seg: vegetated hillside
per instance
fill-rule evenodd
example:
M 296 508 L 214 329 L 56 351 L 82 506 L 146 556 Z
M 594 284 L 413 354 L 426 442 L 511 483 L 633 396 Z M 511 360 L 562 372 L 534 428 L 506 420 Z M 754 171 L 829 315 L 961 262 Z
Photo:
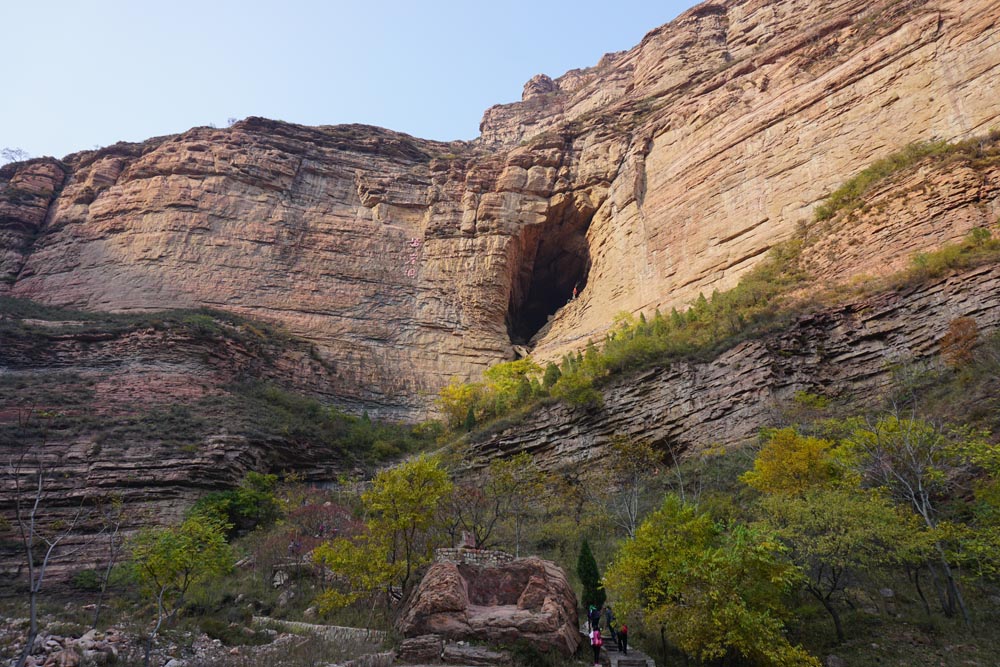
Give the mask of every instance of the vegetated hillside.
M 127 315 L 71 311 L 0 296 L 0 458 L 5 464 L 0 482 L 0 513 L 13 518 L 17 482 L 22 486 L 22 502 L 28 502 L 39 468 L 45 473 L 42 515 L 45 524 L 72 516 L 80 506 L 117 499 L 125 503 L 136 525 L 173 523 L 204 493 L 232 487 L 249 471 L 293 471 L 304 479 L 331 480 L 342 474 L 358 475 L 378 462 L 433 443 L 435 432 L 377 423 L 330 408 L 321 401 L 333 371 L 317 355 L 313 345 L 272 326 L 216 311 L 183 310 Z M 6 579 L 20 569 L 20 546 L 16 540 L 2 542 L 0 576 Z M 99 525 L 80 525 L 65 546 L 85 543 L 98 550 L 90 535 Z M 88 552 L 71 557 L 73 563 L 87 562 Z M 64 559 L 58 557 L 53 571 L 58 579 Z
M 549 470 L 581 468 L 609 456 L 608 444 L 620 434 L 647 441 L 677 457 L 718 446 L 739 446 L 754 440 L 784 404 L 801 391 L 861 403 L 889 387 L 900 366 L 938 364 L 940 343 L 955 320 L 971 317 L 984 339 L 1000 326 L 1000 196 L 1000 132 L 956 144 L 937 143 L 914 144 L 875 163 L 839 188 L 809 223 L 731 290 L 696 300 L 685 313 L 645 313 L 640 320 L 626 321 L 584 355 L 567 355 L 560 365 L 562 376 L 542 393 L 565 400 L 525 400 L 482 432 L 469 435 L 472 454 L 491 458 L 528 450 Z M 479 403 L 469 399 L 472 412 L 482 424 L 490 401 L 488 393 Z
M 225 129 L 196 128 L 181 135 L 7 166 L 0 173 L 0 290 L 10 295 L 91 310 L 119 312 L 207 306 L 278 323 L 313 343 L 334 372 L 328 389 L 344 406 L 382 416 L 425 416 L 434 394 L 454 377 L 471 379 L 524 345 L 549 360 L 607 331 L 616 312 L 679 308 L 701 293 L 731 287 L 778 242 L 788 238 L 827 194 L 873 159 L 921 139 L 955 140 L 983 133 L 1000 120 L 1000 9 L 990 0 L 838 0 L 834 2 L 734 0 L 704 3 L 647 35 L 633 50 L 604 57 L 595 67 L 529 80 L 521 102 L 488 109 L 477 142 L 431 142 L 368 126 L 306 128 L 252 117 Z

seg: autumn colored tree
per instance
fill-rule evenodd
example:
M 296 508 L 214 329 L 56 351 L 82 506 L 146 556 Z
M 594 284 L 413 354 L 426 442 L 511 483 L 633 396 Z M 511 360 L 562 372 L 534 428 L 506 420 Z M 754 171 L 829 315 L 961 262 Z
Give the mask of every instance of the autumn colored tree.
M 144 592 L 155 600 L 157 612 L 156 622 L 148 637 L 145 650 L 144 664 L 148 667 L 152 644 L 163 624 L 173 618 L 182 605 L 188 591 L 195 586 L 227 572 L 232 568 L 233 556 L 224 536 L 229 527 L 206 515 L 192 514 L 180 526 L 144 529 L 134 539 L 131 546 L 133 572 Z
M 964 365 L 972 360 L 974 349 L 979 338 L 979 330 L 974 317 L 960 317 L 951 321 L 947 331 L 940 341 L 940 351 L 947 364 L 954 368 Z
M 440 392 L 437 405 L 444 416 L 446 424 L 453 430 L 474 427 L 477 423 L 497 417 L 524 403 L 535 394 L 535 387 L 539 387 L 538 378 L 542 373 L 542 368 L 529 357 L 513 361 L 498 363 L 484 371 L 484 382 L 464 383 L 454 380 Z
M 819 661 L 800 647 L 791 645 L 785 636 L 782 622 L 784 594 L 799 584 L 801 573 L 785 556 L 785 550 L 778 538 L 764 526 L 722 525 L 694 505 L 682 502 L 676 495 L 669 494 L 660 509 L 645 518 L 633 538 L 624 543 L 605 576 L 606 585 L 616 602 L 619 615 L 641 611 L 646 626 L 660 627 L 677 647 L 701 662 L 736 656 L 748 664 L 764 666 L 819 667 Z
M 476 405 L 480 402 L 484 388 L 481 383 L 464 383 L 454 378 L 447 386 L 442 389 L 436 402 L 437 407 L 441 412 L 447 426 L 453 430 L 457 430 L 467 424 L 475 425 L 476 421 L 475 412 Z
M 387 605 L 396 597 L 395 592 L 405 589 L 415 568 L 429 561 L 434 547 L 433 532 L 439 516 L 438 506 L 452 490 L 452 484 L 437 458 L 422 455 L 399 466 L 381 471 L 374 479 L 371 488 L 362 494 L 362 504 L 367 515 L 365 530 L 355 538 L 337 538 L 323 544 L 313 552 L 315 561 L 338 575 L 345 586 L 341 589 L 332 588 L 324 591 L 319 600 L 321 609 L 327 610 L 347 605 L 363 596 L 385 591 Z
M 837 465 L 833 452 L 836 444 L 832 441 L 799 434 L 794 428 L 785 428 L 773 432 L 755 458 L 752 469 L 741 476 L 743 482 L 762 493 L 771 494 L 777 493 L 794 494 L 833 482 L 843 474 L 843 469 Z
M 496 415 L 503 414 L 511 408 L 530 397 L 530 379 L 542 374 L 542 368 L 528 356 L 518 360 L 496 364 L 487 369 L 484 373 L 484 379 L 486 383 L 488 398 L 492 403 L 492 412 Z M 524 389 L 528 388 L 527 395 Z

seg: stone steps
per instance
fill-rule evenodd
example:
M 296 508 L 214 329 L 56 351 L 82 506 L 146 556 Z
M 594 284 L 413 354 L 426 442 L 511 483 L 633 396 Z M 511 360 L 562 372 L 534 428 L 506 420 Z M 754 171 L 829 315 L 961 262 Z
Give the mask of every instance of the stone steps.
M 601 654 L 601 661 L 602 667 L 656 667 L 654 660 L 646 654 L 630 645 L 627 655 L 620 652 L 616 642 L 602 632 L 603 642 Z M 583 642 L 586 647 L 589 643 L 589 637 L 587 625 L 580 630 L 583 637 Z

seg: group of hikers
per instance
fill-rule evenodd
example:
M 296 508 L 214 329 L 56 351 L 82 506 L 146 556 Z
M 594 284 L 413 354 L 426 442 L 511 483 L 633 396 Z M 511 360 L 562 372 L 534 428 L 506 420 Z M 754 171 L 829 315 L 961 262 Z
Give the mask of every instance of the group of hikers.
M 628 641 L 628 627 L 624 624 L 616 628 L 616 620 L 610 604 L 599 609 L 595 605 L 590 605 L 587 614 L 590 630 L 590 641 L 594 654 L 594 666 L 600 665 L 600 652 L 603 645 L 603 638 L 601 634 L 602 620 L 611 640 L 617 644 L 618 649 L 623 655 L 627 655 Z

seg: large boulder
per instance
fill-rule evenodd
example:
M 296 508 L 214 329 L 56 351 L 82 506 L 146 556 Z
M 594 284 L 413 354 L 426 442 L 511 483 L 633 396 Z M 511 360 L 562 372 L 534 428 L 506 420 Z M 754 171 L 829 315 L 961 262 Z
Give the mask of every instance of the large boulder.
M 406 637 L 435 634 L 454 640 L 472 639 L 500 643 L 526 641 L 542 651 L 555 650 L 565 655 L 573 655 L 581 638 L 578 630 L 577 601 L 564 572 L 553 563 L 533 556 L 493 566 L 446 562 L 436 563 L 430 568 L 417 588 L 407 601 L 397 622 L 397 629 Z

